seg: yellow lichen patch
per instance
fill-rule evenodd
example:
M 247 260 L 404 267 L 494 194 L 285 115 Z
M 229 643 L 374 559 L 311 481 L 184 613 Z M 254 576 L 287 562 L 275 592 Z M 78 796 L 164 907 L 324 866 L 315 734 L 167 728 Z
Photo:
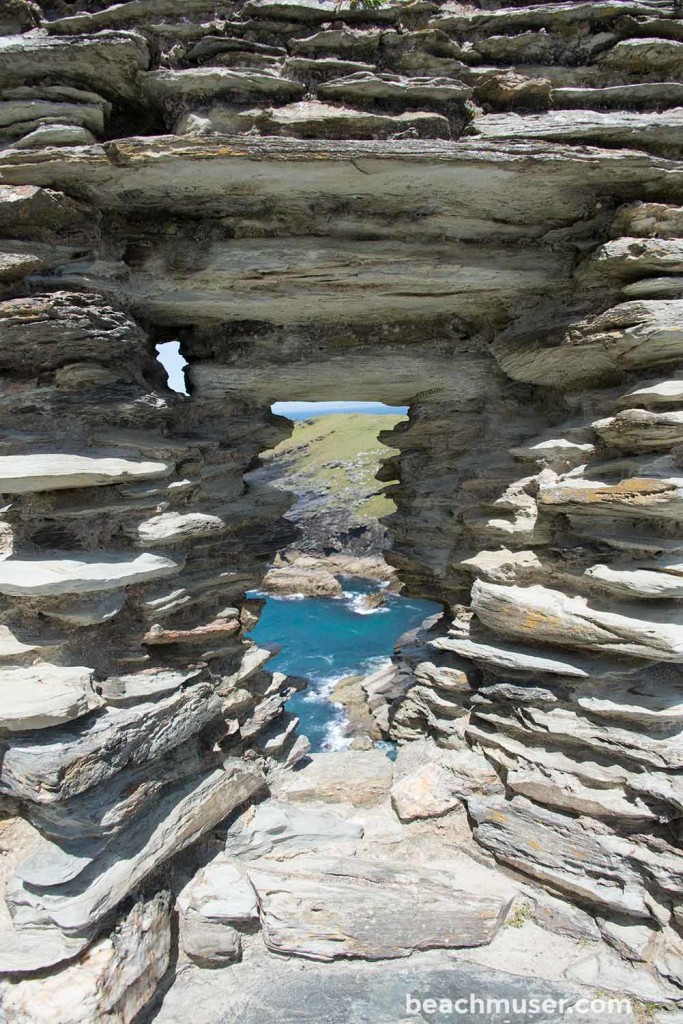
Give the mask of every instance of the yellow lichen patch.
M 533 608 L 521 609 L 522 616 L 520 625 L 524 631 L 532 633 L 548 631 L 555 632 L 566 627 L 566 622 L 556 616 L 551 615 Z
M 648 478 L 630 478 L 613 485 L 597 485 L 593 487 L 569 486 L 565 484 L 543 491 L 539 496 L 539 503 L 547 505 L 563 505 L 574 504 L 589 505 L 608 504 L 613 502 L 644 503 L 653 497 L 676 492 L 676 485 L 670 482 Z
M 675 485 L 666 481 L 656 480 L 649 478 L 628 478 L 613 486 L 612 490 L 618 493 L 642 495 L 659 493 L 676 490 Z

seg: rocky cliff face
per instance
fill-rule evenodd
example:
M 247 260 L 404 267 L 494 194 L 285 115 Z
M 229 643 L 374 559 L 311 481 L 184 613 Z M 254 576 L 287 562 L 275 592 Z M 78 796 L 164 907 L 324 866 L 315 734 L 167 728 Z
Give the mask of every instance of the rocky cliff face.
M 452 626 L 427 635 L 405 652 L 409 685 L 391 707 L 392 733 L 402 741 L 431 735 L 444 747 L 477 746 L 495 768 L 501 787 L 465 796 L 476 840 L 503 863 L 609 920 L 615 917 L 656 937 L 655 969 L 681 988 L 681 815 L 683 406 L 683 175 L 681 132 L 683 21 L 674 2 L 386 4 L 370 10 L 328 0 L 134 0 L 118 5 L 12 1 L 0 11 L 0 289 L 2 560 L 0 564 L 3 750 L 0 785 L 13 845 L 29 854 L 9 873 L 0 964 L 9 1019 L 29 1020 L 26 973 L 91 972 L 99 997 L 84 1010 L 41 1002 L 44 1021 L 132 1020 L 169 963 L 169 860 L 262 790 L 274 764 L 295 762 L 305 748 L 281 713 L 289 687 L 241 637 L 256 612 L 243 598 L 283 542 L 283 495 L 242 478 L 284 432 L 268 411 L 273 400 L 369 399 L 411 406 L 411 416 L 385 439 L 396 449 L 392 558 L 411 592 L 443 601 Z M 170 394 L 154 357 L 155 343 L 178 338 L 189 364 L 190 398 Z M 130 940 L 147 928 L 150 948 Z

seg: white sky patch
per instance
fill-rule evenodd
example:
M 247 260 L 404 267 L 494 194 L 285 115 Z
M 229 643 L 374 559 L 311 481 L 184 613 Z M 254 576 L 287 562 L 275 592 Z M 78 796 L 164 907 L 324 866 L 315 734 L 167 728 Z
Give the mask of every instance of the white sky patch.
M 356 413 L 406 415 L 408 410 L 407 406 L 403 407 L 388 406 L 379 402 L 367 402 L 338 401 L 334 402 L 276 402 L 270 407 L 274 414 L 293 419 L 313 418 L 323 415 L 335 413 Z
M 156 348 L 158 361 L 163 367 L 167 374 L 167 382 L 170 389 L 184 395 L 188 395 L 184 370 L 188 364 L 180 352 L 180 346 L 178 341 L 157 344 Z

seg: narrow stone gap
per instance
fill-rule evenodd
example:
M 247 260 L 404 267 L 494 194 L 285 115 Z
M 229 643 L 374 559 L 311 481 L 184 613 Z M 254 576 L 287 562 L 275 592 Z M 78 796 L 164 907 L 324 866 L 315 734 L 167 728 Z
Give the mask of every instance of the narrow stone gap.
M 293 422 L 292 434 L 273 449 L 261 453 L 260 465 L 247 479 L 290 493 L 295 501 L 284 517 L 298 529 L 292 544 L 279 550 L 259 590 L 250 595 L 264 599 L 262 614 L 250 637 L 261 646 L 278 650 L 269 667 L 299 681 L 301 688 L 289 700 L 287 710 L 300 733 L 308 737 L 313 753 L 381 747 L 393 756 L 394 744 L 388 738 L 388 689 L 394 676 L 391 656 L 398 639 L 441 610 L 437 604 L 404 596 L 397 574 L 384 556 L 391 543 L 388 519 L 396 508 L 386 486 L 398 486 L 394 459 L 398 453 L 380 440 L 380 431 L 407 422 L 408 406 L 389 406 L 379 402 L 326 401 L 274 402 L 270 411 Z
M 185 367 L 189 365 L 180 350 L 180 341 L 170 341 L 156 344 L 157 360 L 167 373 L 167 385 L 171 390 L 188 397 L 189 394 L 185 372 Z

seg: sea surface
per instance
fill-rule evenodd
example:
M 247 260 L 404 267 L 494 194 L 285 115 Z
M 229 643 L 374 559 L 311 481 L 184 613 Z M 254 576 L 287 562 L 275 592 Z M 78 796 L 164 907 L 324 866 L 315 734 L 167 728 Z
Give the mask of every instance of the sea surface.
M 344 735 L 344 709 L 330 700 L 330 693 L 339 680 L 351 675 L 366 675 L 378 669 L 389 657 L 399 636 L 420 624 L 426 617 L 441 612 L 441 606 L 432 602 L 388 594 L 384 605 L 369 611 L 363 604 L 362 597 L 383 588 L 375 582 L 343 577 L 344 596 L 337 598 L 289 597 L 285 598 L 268 596 L 259 622 L 249 636 L 261 646 L 281 645 L 282 651 L 267 664 L 268 669 L 305 677 L 309 680 L 308 689 L 293 695 L 286 707 L 302 720 L 298 730 L 309 738 L 313 752 L 347 749 L 348 741 Z

